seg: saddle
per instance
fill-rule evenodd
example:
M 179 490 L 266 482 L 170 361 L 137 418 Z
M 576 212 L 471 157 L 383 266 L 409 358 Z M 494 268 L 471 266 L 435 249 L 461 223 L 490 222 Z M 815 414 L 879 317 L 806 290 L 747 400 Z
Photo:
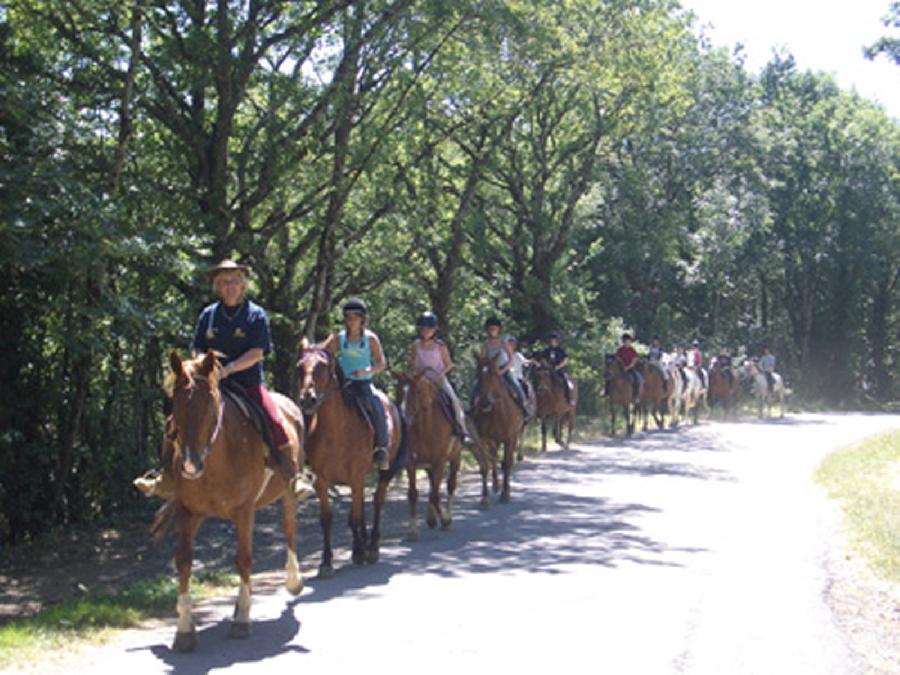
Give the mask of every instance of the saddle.
M 268 448 L 275 453 L 277 452 L 265 412 L 256 402 L 249 397 L 241 386 L 226 379 L 220 383 L 220 391 L 225 398 L 231 401 L 252 424 L 261 437 Z
M 342 388 L 342 394 L 346 403 L 351 407 L 355 409 L 365 422 L 373 434 L 375 429 L 374 422 L 369 411 L 364 404 L 360 397 L 356 396 L 352 391 L 346 388 Z M 373 386 L 372 388 L 383 409 L 386 421 L 387 429 L 389 438 L 393 436 L 393 419 L 391 413 L 390 403 L 385 393 Z

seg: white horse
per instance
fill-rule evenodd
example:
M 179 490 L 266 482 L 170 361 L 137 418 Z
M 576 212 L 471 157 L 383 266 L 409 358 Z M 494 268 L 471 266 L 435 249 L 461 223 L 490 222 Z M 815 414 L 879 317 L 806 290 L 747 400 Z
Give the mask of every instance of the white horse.
M 703 381 L 695 368 L 685 367 L 684 372 L 686 376 L 686 385 L 683 389 L 682 396 L 682 414 L 685 419 L 690 413 L 694 425 L 698 424 L 699 409 L 701 404 L 705 401 L 706 390 L 703 384 Z
M 772 372 L 773 385 L 770 391 L 765 373 L 759 369 L 757 362 L 751 359 L 744 362 L 742 370 L 744 378 L 752 380 L 754 392 L 758 409 L 758 416 L 762 419 L 764 408 L 767 416 L 771 416 L 771 408 L 773 404 L 773 400 L 777 399 L 780 410 L 780 417 L 783 418 L 785 410 L 784 403 L 786 392 L 782 377 L 778 373 Z
M 663 354 L 660 364 L 667 376 L 667 389 L 666 406 L 670 419 L 670 428 L 675 428 L 679 425 L 683 393 L 683 384 L 681 375 L 674 363 L 672 355 L 668 354 Z

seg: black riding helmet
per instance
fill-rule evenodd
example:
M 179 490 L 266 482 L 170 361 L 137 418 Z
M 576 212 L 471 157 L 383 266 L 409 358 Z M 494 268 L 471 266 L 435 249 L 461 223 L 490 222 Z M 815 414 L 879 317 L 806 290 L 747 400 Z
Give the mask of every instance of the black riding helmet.
M 622 336 L 622 342 L 629 341 L 633 339 L 630 333 L 624 333 Z
M 560 336 L 559 332 L 554 330 L 555 331 L 550 331 L 547 335 L 547 340 L 557 339 L 557 341 L 560 337 Z
M 368 313 L 368 309 L 366 304 L 362 299 L 356 298 L 352 298 L 343 304 L 342 308 L 342 312 L 344 316 L 351 313 L 359 313 L 366 317 Z
M 433 311 L 426 311 L 418 316 L 415 324 L 416 328 L 433 328 L 438 326 L 438 317 Z
M 495 316 L 491 316 L 486 320 L 484 325 L 485 329 L 486 329 L 492 326 L 495 326 L 502 329 L 502 323 L 499 318 Z

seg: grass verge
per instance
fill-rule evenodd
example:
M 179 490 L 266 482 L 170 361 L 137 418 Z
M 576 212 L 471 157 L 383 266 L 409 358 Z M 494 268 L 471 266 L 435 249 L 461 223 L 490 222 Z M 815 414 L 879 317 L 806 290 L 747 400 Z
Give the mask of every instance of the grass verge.
M 70 646 L 74 640 L 101 642 L 108 638 L 114 630 L 139 626 L 150 618 L 173 615 L 177 596 L 177 582 L 171 577 L 159 577 L 134 583 L 114 593 L 90 592 L 45 609 L 32 616 L 15 619 L 0 626 L 0 669 L 27 662 L 48 651 Z M 201 573 L 192 577 L 192 597 L 206 597 L 220 593 L 223 588 L 234 588 L 237 584 L 237 576 L 229 573 Z
M 894 582 L 900 582 L 900 431 L 892 431 L 837 451 L 823 461 L 816 473 L 816 480 L 828 490 L 828 495 L 841 501 L 846 518 L 852 547 L 862 555 L 879 576 Z

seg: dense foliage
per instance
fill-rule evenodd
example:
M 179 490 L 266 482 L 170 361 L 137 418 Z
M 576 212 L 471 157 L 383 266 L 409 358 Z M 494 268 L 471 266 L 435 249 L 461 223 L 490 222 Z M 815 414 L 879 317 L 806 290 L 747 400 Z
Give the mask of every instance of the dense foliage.
M 187 349 L 193 319 L 210 296 L 203 271 L 215 260 L 235 256 L 254 267 L 253 296 L 269 311 L 276 346 L 267 368 L 276 389 L 290 390 L 299 335 L 322 337 L 333 327 L 340 301 L 352 293 L 366 296 L 393 366 L 403 365 L 416 312 L 433 307 L 460 366 L 455 375 L 464 391 L 482 321 L 491 312 L 509 318 L 509 330 L 532 342 L 551 328 L 561 328 L 581 384 L 584 412 L 596 412 L 602 355 L 627 326 L 645 343 L 656 332 L 667 342 L 701 336 L 708 350 L 723 344 L 754 353 L 767 340 L 801 395 L 842 405 L 897 397 L 900 239 L 900 125 L 878 106 L 838 88 L 828 76 L 799 71 L 789 55 L 778 56 L 758 75 L 744 69 L 740 54 L 710 48 L 694 33 L 692 18 L 670 0 L 126 0 L 9 0 L 0 12 L 0 336 L 0 541 L 25 538 L 51 523 L 79 522 L 127 508 L 135 498 L 128 479 L 154 461 L 165 407 L 160 387 L 167 349 Z

